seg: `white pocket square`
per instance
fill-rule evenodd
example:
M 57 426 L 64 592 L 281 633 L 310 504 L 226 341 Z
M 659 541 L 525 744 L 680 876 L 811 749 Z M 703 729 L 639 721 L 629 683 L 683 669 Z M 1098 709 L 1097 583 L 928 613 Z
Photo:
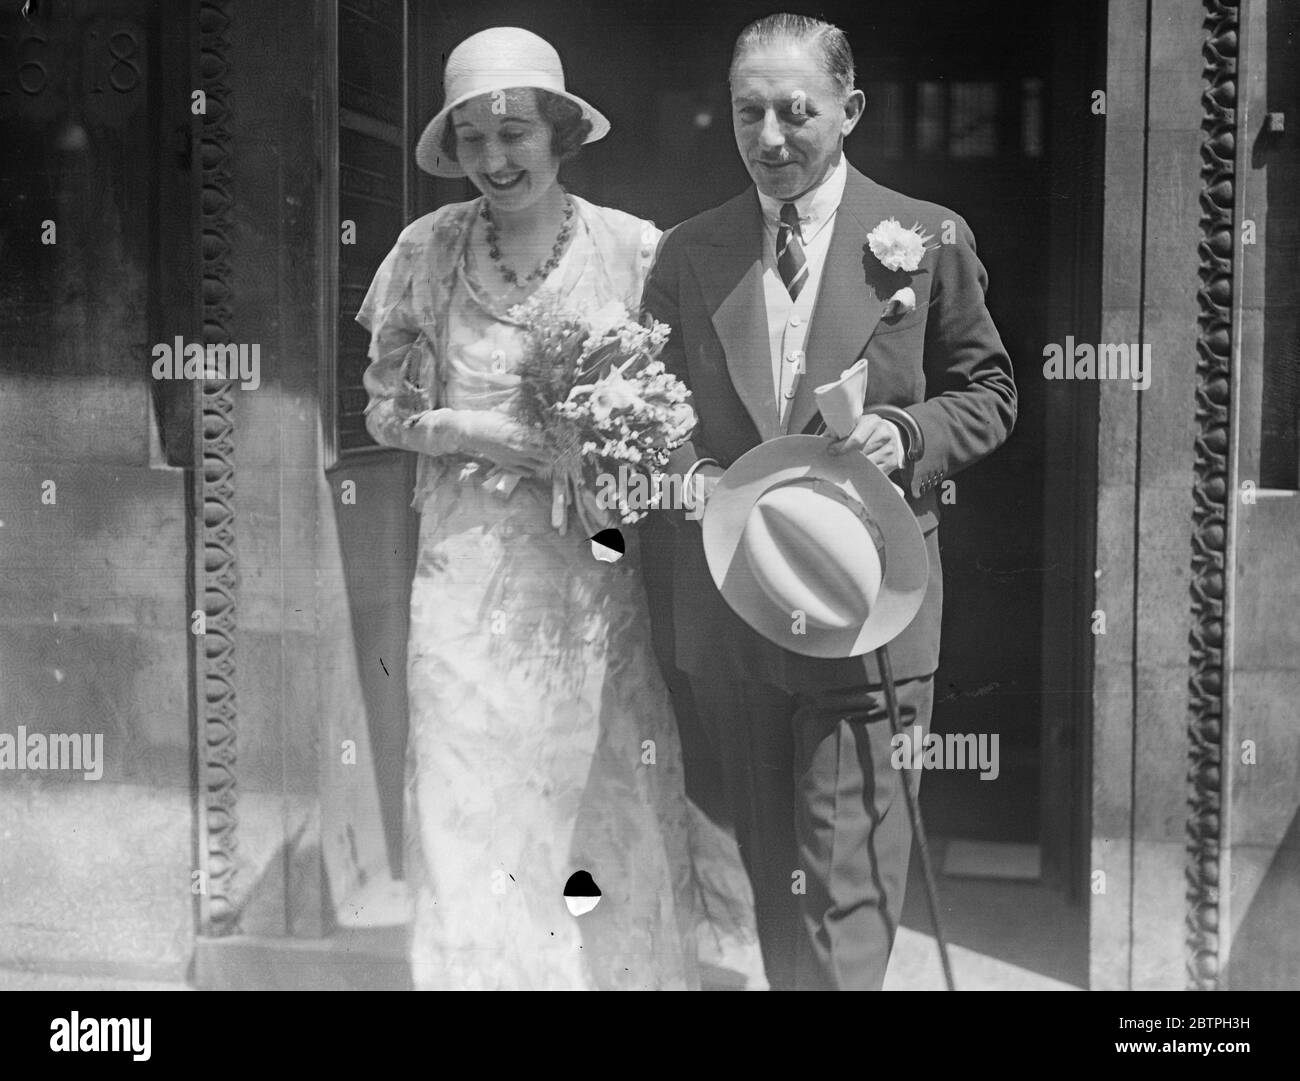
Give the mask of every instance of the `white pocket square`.
M 912 287 L 903 287 L 896 291 L 885 303 L 882 318 L 897 318 L 916 309 L 916 296 Z

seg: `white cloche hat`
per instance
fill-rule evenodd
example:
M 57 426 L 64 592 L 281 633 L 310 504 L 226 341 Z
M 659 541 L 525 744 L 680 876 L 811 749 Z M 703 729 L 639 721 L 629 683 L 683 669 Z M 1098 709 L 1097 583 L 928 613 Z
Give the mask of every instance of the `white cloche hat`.
M 448 57 L 444 77 L 445 104 L 424 129 L 416 147 L 416 163 L 425 171 L 439 177 L 465 177 L 465 171 L 442 151 L 443 133 L 453 110 L 473 98 L 492 91 L 528 87 L 543 89 L 573 102 L 592 126 L 584 142 L 589 143 L 604 137 L 611 128 L 608 119 L 587 102 L 566 90 L 562 65 L 557 51 L 538 35 L 517 27 L 497 27 L 478 32 L 459 44 Z

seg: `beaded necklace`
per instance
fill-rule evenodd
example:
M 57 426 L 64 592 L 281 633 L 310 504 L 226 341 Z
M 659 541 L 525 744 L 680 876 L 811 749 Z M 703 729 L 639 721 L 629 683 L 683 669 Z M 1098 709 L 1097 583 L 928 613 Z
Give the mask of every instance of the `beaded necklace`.
M 486 239 L 491 259 L 506 282 L 511 285 L 518 286 L 536 280 L 543 280 L 558 266 L 573 230 L 574 204 L 566 193 L 564 219 L 552 249 L 552 255 L 548 260 L 527 274 L 522 283 L 514 270 L 501 261 L 500 234 L 486 199 L 482 203 L 479 213 L 486 225 Z

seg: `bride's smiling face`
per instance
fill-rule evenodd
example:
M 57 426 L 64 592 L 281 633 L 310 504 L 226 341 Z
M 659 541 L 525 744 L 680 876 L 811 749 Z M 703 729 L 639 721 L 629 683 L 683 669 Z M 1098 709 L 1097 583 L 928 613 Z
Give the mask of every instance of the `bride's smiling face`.
M 457 159 L 473 183 L 487 198 L 494 208 L 509 212 L 523 210 L 537 201 L 556 183 L 561 162 L 554 149 L 554 132 L 551 123 L 540 113 L 535 93 L 527 88 L 480 96 L 455 109 L 451 118 L 455 134 Z

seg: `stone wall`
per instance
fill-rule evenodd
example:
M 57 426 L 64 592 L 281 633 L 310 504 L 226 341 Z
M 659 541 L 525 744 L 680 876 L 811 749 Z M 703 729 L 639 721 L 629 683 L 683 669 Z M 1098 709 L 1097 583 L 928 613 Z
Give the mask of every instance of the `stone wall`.
M 1148 390 L 1135 391 L 1127 380 L 1101 382 L 1098 463 L 1097 611 L 1104 614 L 1105 634 L 1095 633 L 1091 986 L 1096 989 L 1185 987 L 1188 665 L 1192 622 L 1188 585 L 1190 577 L 1199 269 L 1203 8 L 1180 0 L 1114 0 L 1109 4 L 1102 321 L 1102 342 L 1151 344 L 1153 373 Z
M 163 10 L 140 0 L 102 0 L 27 21 L 6 13 L 6 30 L 26 41 L 25 94 L 0 97 L 4 145 L 0 352 L 0 734 L 71 732 L 103 735 L 104 775 L 94 782 L 64 773 L 0 770 L 0 965 L 176 978 L 188 970 L 200 930 L 309 938 L 329 933 L 339 909 L 388 877 L 404 713 L 405 602 L 410 568 L 399 549 L 411 525 L 409 462 L 386 453 L 328 475 L 320 406 L 328 355 L 328 244 L 338 242 L 324 180 L 325 28 L 317 5 L 243 6 L 204 2 Z M 152 345 L 176 338 L 257 345 L 261 371 L 257 388 L 227 390 L 224 436 L 193 382 L 158 385 L 150 376 Z M 390 819 L 384 829 L 373 743 L 385 749 Z M 216 673 L 205 651 L 219 632 L 235 644 Z M 212 746 L 212 719 L 225 709 L 234 739 Z M 217 805 L 208 794 L 212 769 L 234 774 Z M 221 505 L 204 502 L 203 477 L 222 477 Z M 210 599 L 215 566 L 228 587 L 219 606 Z M 210 95 L 206 116 L 190 109 L 194 89 Z M 194 609 L 205 609 L 209 637 L 195 636 Z M 356 503 L 341 500 L 342 480 L 356 481 Z M 198 473 L 167 462 L 202 462 Z
M 1 97 L 0 244 L 0 432 L 0 735 L 64 733 L 103 736 L 102 778 L 66 771 L 0 770 L 0 964 L 175 976 L 187 965 L 193 939 L 191 741 L 189 724 L 186 474 L 165 465 L 154 418 L 147 346 L 154 333 L 157 173 L 140 167 L 154 155 L 155 75 L 145 57 L 154 26 L 146 4 L 86 4 L 67 19 L 30 23 L 6 11 L 4 32 L 24 42 L 23 91 Z M 78 75 L 102 88 L 80 100 Z

